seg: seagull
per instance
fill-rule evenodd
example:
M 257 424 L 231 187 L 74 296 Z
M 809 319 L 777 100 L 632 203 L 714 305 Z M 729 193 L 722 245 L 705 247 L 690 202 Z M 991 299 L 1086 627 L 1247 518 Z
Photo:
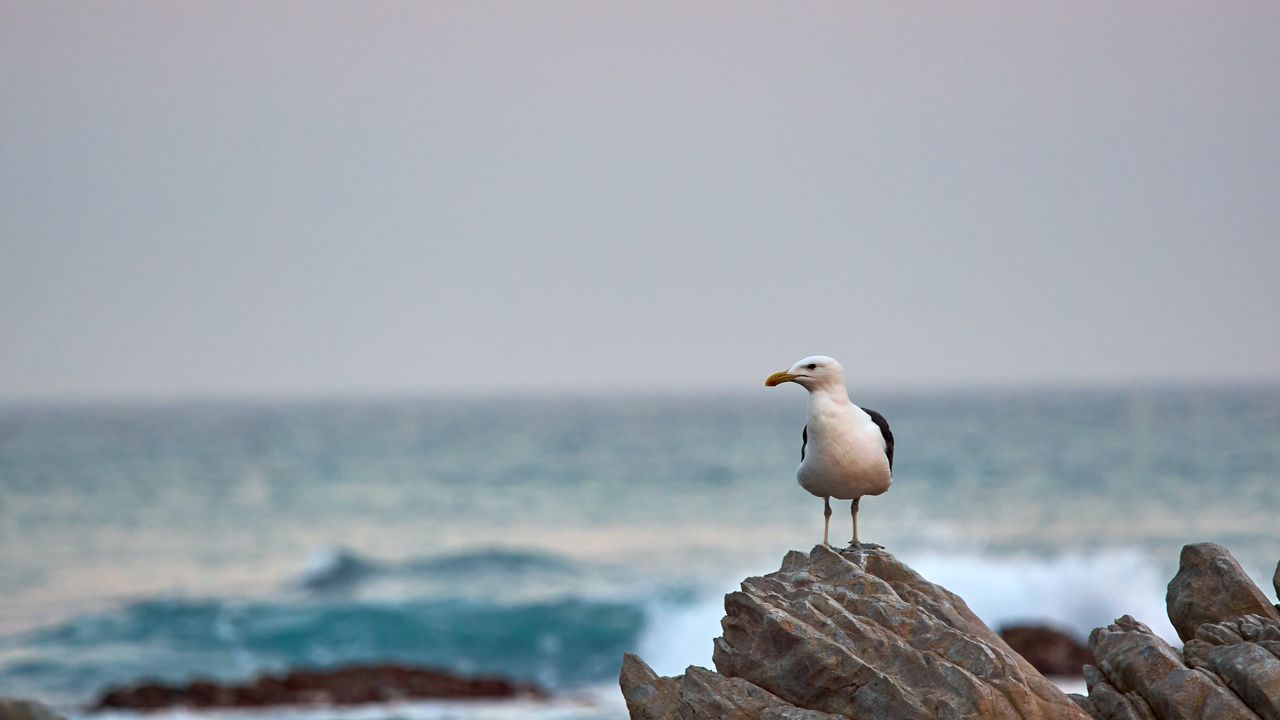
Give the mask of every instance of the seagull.
M 857 517 L 861 496 L 882 494 L 888 490 L 892 482 L 894 439 L 887 420 L 879 412 L 854 405 L 848 396 L 842 364 L 827 356 L 811 356 L 798 361 L 788 370 L 771 374 L 764 383 L 769 388 L 791 381 L 809 390 L 808 419 L 802 434 L 801 460 L 796 473 L 799 484 L 810 493 L 824 499 L 824 526 L 823 545 L 829 547 L 830 501 L 832 497 L 851 500 L 852 534 L 851 549 L 878 548 L 883 546 L 858 542 Z

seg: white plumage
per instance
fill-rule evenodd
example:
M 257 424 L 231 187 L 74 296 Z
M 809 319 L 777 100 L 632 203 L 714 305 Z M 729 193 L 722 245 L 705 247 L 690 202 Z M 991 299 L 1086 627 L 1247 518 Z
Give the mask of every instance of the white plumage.
M 892 484 L 893 437 L 885 418 L 875 411 L 861 408 L 849 400 L 842 366 L 832 358 L 825 356 L 811 356 L 798 361 L 789 370 L 773 374 L 766 381 L 767 387 L 793 381 L 809 390 L 808 420 L 803 435 L 801 462 L 797 469 L 797 480 L 808 492 L 824 499 L 824 545 L 829 545 L 830 498 L 852 500 L 851 512 L 853 533 L 851 546 L 860 546 L 857 535 L 857 514 L 862 496 L 883 494 Z

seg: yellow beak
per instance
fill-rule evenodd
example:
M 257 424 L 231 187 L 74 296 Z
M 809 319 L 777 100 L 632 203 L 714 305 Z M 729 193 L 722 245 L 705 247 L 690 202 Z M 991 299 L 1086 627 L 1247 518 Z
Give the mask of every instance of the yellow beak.
M 798 376 L 788 373 L 790 372 L 783 371 L 772 374 L 765 381 L 765 387 L 773 387 L 782 383 L 794 381 Z

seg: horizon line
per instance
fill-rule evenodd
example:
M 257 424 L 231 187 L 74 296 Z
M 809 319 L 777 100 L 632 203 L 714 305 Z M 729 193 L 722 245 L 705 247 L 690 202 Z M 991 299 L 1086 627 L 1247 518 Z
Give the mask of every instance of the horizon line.
M 197 405 L 373 403 L 434 400 L 466 400 L 489 401 L 507 398 L 526 400 L 622 399 L 744 396 L 757 388 L 739 384 L 717 383 L 700 385 L 675 384 L 510 386 L 506 387 L 431 387 L 320 389 L 145 391 L 127 391 L 118 393 L 0 394 L 0 409 L 79 408 L 119 406 L 164 406 Z M 890 382 L 856 385 L 850 389 L 860 395 L 971 395 L 977 393 L 1011 393 L 1102 392 L 1172 390 L 1239 390 L 1280 388 L 1280 376 L 1261 377 L 1166 377 L 1089 379 L 1071 378 L 1025 378 L 1006 380 L 982 379 L 911 382 Z

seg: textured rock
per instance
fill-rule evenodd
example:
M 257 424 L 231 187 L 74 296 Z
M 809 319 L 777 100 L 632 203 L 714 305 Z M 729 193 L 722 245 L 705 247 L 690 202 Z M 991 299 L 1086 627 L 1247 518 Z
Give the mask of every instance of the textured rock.
M 661 677 L 636 656 L 628 653 L 624 657 L 620 678 L 620 685 L 632 718 L 639 720 L 692 720 L 698 718 L 723 718 L 727 720 L 836 720 L 839 716 L 795 707 L 752 683 L 736 678 L 728 678 L 699 667 L 689 667 L 684 675 L 675 678 Z
M 1180 653 L 1128 615 L 1107 628 L 1094 630 L 1089 640 L 1099 666 L 1084 669 L 1089 692 L 1085 708 L 1098 720 L 1205 718 L 1280 720 L 1280 617 L 1226 549 L 1213 544 L 1194 544 L 1183 548 L 1179 572 L 1170 583 L 1167 598 L 1169 615 L 1185 644 Z
M 222 685 L 207 681 L 196 681 L 183 686 L 152 683 L 110 689 L 101 696 L 93 709 L 126 709 L 151 710 L 174 707 L 214 708 L 219 707 L 257 707 L 298 704 L 352 705 L 406 699 L 457 698 L 505 698 L 546 695 L 540 688 L 499 678 L 466 678 L 443 672 L 385 664 L 325 670 L 298 670 L 283 676 L 265 675 L 246 685 Z
M 656 720 L 704 718 L 796 719 L 1057 718 L 1064 720 L 1280 720 L 1280 616 L 1225 549 L 1209 543 L 1185 546 L 1178 575 L 1170 582 L 1167 599 L 1170 618 L 1186 644 L 1179 652 L 1129 615 L 1091 633 L 1088 643 L 1096 664 L 1081 667 L 1089 696 L 1063 695 L 1010 646 L 1017 643 L 1028 658 L 1059 641 L 1035 628 L 1008 629 L 1009 645 L 977 619 L 960 598 L 925 580 L 885 551 L 843 552 L 817 546 L 810 554 L 790 552 L 777 572 L 743 581 L 740 591 L 726 595 L 723 635 L 715 640 L 713 659 L 719 673 L 693 667 L 678 678 L 661 678 L 632 655 L 624 663 L 621 682 L 633 718 Z M 1064 667 L 1036 658 L 1045 669 Z
M 1022 625 L 1000 628 L 999 635 L 1006 643 L 1040 672 L 1048 676 L 1077 677 L 1082 675 L 1083 667 L 1096 662 L 1086 646 L 1067 633 L 1050 627 L 1039 625 Z
M 1222 546 L 1210 543 L 1185 545 L 1181 554 L 1179 571 L 1169 584 L 1166 599 L 1169 618 L 1184 643 L 1194 637 L 1196 628 L 1205 623 L 1216 623 L 1233 620 L 1253 614 L 1280 624 L 1280 613 L 1253 583 L 1231 554 Z
M 1141 623 L 1129 616 L 1124 616 L 1108 627 L 1095 629 L 1089 639 L 1090 647 L 1098 661 L 1098 667 L 1108 684 L 1118 693 L 1131 693 L 1142 699 L 1156 718 L 1163 720 L 1200 720 L 1204 718 L 1227 720 L 1254 720 L 1256 716 L 1217 676 L 1205 671 L 1187 667 L 1178 653 Z M 1138 711 L 1138 703 L 1129 702 L 1129 706 Z M 1094 688 L 1089 696 L 1094 698 Z
M 1133 693 L 1123 694 L 1103 680 L 1090 687 L 1089 695 L 1081 706 L 1099 720 L 1158 720 L 1151 709 L 1141 697 Z
M 788 553 L 779 572 L 743 581 L 741 591 L 726 595 L 726 617 L 722 620 L 723 636 L 715 641 L 713 660 L 721 674 L 750 681 L 794 705 L 857 718 L 1086 718 L 1086 714 L 981 622 L 957 596 L 921 577 L 886 551 L 842 553 L 818 545 L 810 554 Z
M 1257 616 L 1247 616 L 1235 622 L 1199 626 L 1195 638 L 1187 642 L 1183 649 L 1183 656 L 1188 666 L 1209 671 L 1216 675 L 1259 716 L 1267 720 L 1280 720 L 1280 657 L 1275 654 L 1272 648 L 1280 644 L 1280 625 L 1274 625 Z
M 41 703 L 29 700 L 0 697 L 0 720 L 65 720 L 62 716 Z

